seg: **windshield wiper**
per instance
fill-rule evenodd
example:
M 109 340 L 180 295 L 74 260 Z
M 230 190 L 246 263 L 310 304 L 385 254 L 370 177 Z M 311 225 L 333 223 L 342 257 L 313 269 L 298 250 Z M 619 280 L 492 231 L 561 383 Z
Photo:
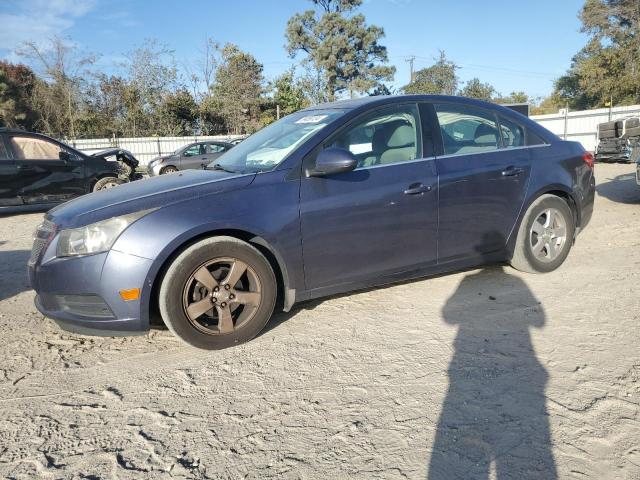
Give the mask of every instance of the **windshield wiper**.
M 210 170 L 208 169 L 222 171 L 229 173 L 239 173 L 233 170 L 229 169 L 228 169 L 217 163 L 210 166 L 209 166 L 205 169 Z

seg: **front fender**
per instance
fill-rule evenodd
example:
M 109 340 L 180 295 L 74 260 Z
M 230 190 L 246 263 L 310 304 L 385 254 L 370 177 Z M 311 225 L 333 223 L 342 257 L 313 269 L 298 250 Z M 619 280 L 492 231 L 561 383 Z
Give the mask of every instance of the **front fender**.
M 141 291 L 140 313 L 143 326 L 149 322 L 149 309 L 155 283 L 163 268 L 172 257 L 186 245 L 200 238 L 216 234 L 235 235 L 268 249 L 276 259 L 281 269 L 286 297 L 292 297 L 292 291 L 304 287 L 300 234 L 298 200 L 299 196 L 299 181 L 285 181 L 287 171 L 276 171 L 258 175 L 253 183 L 245 188 L 204 197 L 190 199 L 158 209 L 137 221 L 122 234 L 113 246 L 114 250 L 153 260 Z

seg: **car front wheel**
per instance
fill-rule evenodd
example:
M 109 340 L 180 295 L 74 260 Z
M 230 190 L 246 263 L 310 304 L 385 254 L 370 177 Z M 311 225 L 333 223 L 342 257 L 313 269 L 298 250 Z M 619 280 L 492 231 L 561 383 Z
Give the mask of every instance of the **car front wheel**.
M 165 174 L 174 173 L 178 171 L 178 169 L 174 166 L 167 166 L 162 169 L 161 169 L 160 173 L 161 175 Z
M 92 191 L 94 192 L 108 189 L 113 188 L 126 182 L 116 177 L 106 177 L 98 180 L 94 185 Z
M 276 300 L 277 286 L 275 276 L 267 259 L 256 249 L 247 243 L 232 237 L 221 236 L 201 240 L 181 252 L 170 265 L 162 281 L 159 293 L 159 307 L 164 322 L 171 331 L 188 345 L 203 349 L 222 349 L 250 340 L 262 330 L 272 315 Z
M 573 213 L 564 199 L 553 195 L 546 194 L 541 196 L 533 202 L 527 211 L 520 226 L 511 265 L 518 270 L 534 273 L 543 273 L 550 272 L 558 268 L 567 258 L 573 242 L 575 226 Z

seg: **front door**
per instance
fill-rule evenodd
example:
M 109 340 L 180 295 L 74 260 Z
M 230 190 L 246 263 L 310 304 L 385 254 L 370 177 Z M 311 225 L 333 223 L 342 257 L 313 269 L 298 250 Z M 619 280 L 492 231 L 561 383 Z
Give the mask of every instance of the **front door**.
M 7 206 L 13 206 L 22 204 L 22 200 L 18 192 L 18 172 L 16 164 L 10 157 L 8 149 L 4 141 L 4 137 L 0 133 L 0 207 Z
M 9 135 L 9 140 L 18 174 L 17 181 L 18 194 L 26 204 L 56 203 L 70 199 L 86 193 L 85 164 L 75 153 L 69 151 L 69 160 L 64 161 L 60 159 L 60 152 L 66 149 L 61 144 L 45 138 L 23 134 Z
M 350 150 L 360 160 L 356 170 L 320 178 L 316 177 L 302 177 L 300 207 L 306 286 L 310 290 L 352 283 L 375 283 L 385 275 L 406 272 L 435 263 L 437 256 L 437 182 L 433 159 L 423 159 L 420 119 L 416 105 L 407 104 L 377 109 L 360 117 L 328 140 L 321 148 L 338 147 Z
M 450 103 L 435 104 L 442 140 L 442 151 L 436 161 L 439 178 L 439 263 L 493 253 L 503 249 L 515 224 L 523 204 L 530 171 L 529 152 L 524 143 L 524 128 L 505 119 L 499 124 L 495 112 L 473 106 Z
M 202 143 L 198 143 L 191 146 L 184 151 L 181 158 L 180 163 L 180 169 L 201 169 L 203 163 L 209 164 L 209 161 L 207 159 L 206 145 Z

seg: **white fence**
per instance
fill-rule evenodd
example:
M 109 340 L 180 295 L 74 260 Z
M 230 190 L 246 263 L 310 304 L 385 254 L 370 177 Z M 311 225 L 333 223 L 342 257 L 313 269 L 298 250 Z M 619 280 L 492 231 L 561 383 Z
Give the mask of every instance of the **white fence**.
M 115 147 L 125 149 L 131 151 L 136 158 L 140 161 L 141 165 L 147 165 L 151 159 L 160 155 L 167 155 L 188 144 L 199 141 L 229 141 L 234 139 L 244 137 L 239 135 L 220 135 L 216 136 L 163 137 L 113 138 L 82 139 L 70 140 L 64 142 L 85 153 L 91 153 Z
M 640 105 L 632 105 L 634 106 L 614 107 L 611 111 L 607 108 L 583 111 L 567 112 L 563 110 L 555 114 L 532 116 L 531 118 L 549 130 L 562 138 L 569 140 L 580 142 L 586 150 L 594 151 L 597 145 L 597 125 L 612 120 L 616 120 L 632 116 L 640 116 Z
M 640 105 L 616 107 L 610 111 L 608 108 L 584 111 L 566 112 L 562 110 L 555 114 L 532 116 L 531 118 L 562 138 L 580 142 L 587 150 L 594 151 L 597 144 L 597 125 L 610 120 L 615 120 L 633 116 L 640 116 Z M 109 148 L 118 147 L 131 151 L 143 166 L 156 156 L 169 154 L 181 147 L 190 143 L 198 141 L 216 140 L 227 141 L 242 137 L 237 135 L 219 135 L 217 136 L 160 137 L 83 139 L 73 140 L 68 140 L 67 143 L 84 152 L 89 153 Z

